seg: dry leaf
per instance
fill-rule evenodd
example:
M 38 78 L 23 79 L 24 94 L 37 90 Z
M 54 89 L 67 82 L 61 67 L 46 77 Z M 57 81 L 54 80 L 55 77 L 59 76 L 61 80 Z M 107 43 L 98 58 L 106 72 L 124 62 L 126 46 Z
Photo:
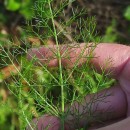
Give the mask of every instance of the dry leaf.
M 41 42 L 39 38 L 35 37 L 29 37 L 28 40 L 32 45 L 33 46 L 40 46 L 41 44 Z
M 3 80 L 9 78 L 11 76 L 13 75 L 11 74 L 18 74 L 18 70 L 19 72 L 20 70 L 21 69 L 19 65 L 15 64 L 13 65 L 9 65 L 1 70 L 1 72 Z

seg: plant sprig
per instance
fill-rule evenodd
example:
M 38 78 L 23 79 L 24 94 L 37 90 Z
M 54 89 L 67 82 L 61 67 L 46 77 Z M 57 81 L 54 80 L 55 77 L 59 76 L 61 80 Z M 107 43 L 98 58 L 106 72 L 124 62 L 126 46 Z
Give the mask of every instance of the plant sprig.
M 66 8 L 71 5 L 72 5 L 74 1 L 67 0 L 63 0 L 59 1 L 59 5 L 54 8 L 55 2 L 54 0 L 39 0 L 34 3 L 34 7 L 32 8 L 34 12 L 33 21 L 27 21 L 27 29 L 28 35 L 32 37 L 36 37 L 40 39 L 43 45 L 47 45 L 45 41 L 50 38 L 54 39 L 55 48 L 48 48 L 48 54 L 50 50 L 58 62 L 57 68 L 48 68 L 47 65 L 50 62 L 51 58 L 46 60 L 46 64 L 42 64 L 37 57 L 34 56 L 30 62 L 25 56 L 27 53 L 27 47 L 18 46 L 12 51 L 1 46 L 3 53 L 0 54 L 2 58 L 2 64 L 7 65 L 12 64 L 17 72 L 16 74 L 11 73 L 11 78 L 8 83 L 8 80 L 4 80 L 10 91 L 14 94 L 18 101 L 19 115 L 20 117 L 21 129 L 25 128 L 28 125 L 32 129 L 34 129 L 30 123 L 33 117 L 37 117 L 45 114 L 46 113 L 57 116 L 61 121 L 61 129 L 64 130 L 64 125 L 67 117 L 70 114 L 76 117 L 77 122 L 77 128 L 80 130 L 79 121 L 83 116 L 86 110 L 87 109 L 91 109 L 91 104 L 96 101 L 94 99 L 90 102 L 84 106 L 84 110 L 81 114 L 76 108 L 73 114 L 68 108 L 67 112 L 64 107 L 68 104 L 70 104 L 69 108 L 72 106 L 75 101 L 81 101 L 87 94 L 94 93 L 112 84 L 114 82 L 109 82 L 109 80 L 105 75 L 104 70 L 100 76 L 89 64 L 92 57 L 93 59 L 93 51 L 100 39 L 96 39 L 96 30 L 95 32 L 96 25 L 94 17 L 88 18 L 84 18 L 86 12 L 84 9 L 80 11 L 77 9 L 71 8 L 70 16 L 66 14 Z M 86 43 L 86 46 L 82 49 L 80 53 L 73 64 L 68 53 L 74 52 L 74 48 L 80 48 L 80 42 Z M 74 66 L 70 69 L 66 68 L 62 63 L 62 59 L 67 59 Z M 80 67 L 78 66 L 80 61 L 82 58 L 86 58 L 86 63 Z M 60 44 L 66 44 L 66 48 L 63 53 L 61 53 L 62 49 Z M 90 54 L 85 55 L 85 51 L 90 47 Z M 92 46 L 88 45 L 89 42 L 93 42 L 95 44 Z M 20 54 L 16 59 L 15 51 Z M 33 65 L 37 62 L 40 66 L 40 67 Z M 28 46 L 28 43 L 24 42 L 23 45 Z M 23 54 L 20 53 L 19 49 L 22 49 Z M 46 57 L 41 54 L 42 59 Z M 20 66 L 20 69 L 17 67 Z

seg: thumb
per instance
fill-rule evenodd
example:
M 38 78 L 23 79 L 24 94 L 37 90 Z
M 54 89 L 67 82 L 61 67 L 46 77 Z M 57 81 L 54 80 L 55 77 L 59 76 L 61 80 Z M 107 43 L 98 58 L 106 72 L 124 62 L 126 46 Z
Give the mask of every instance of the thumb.
M 119 78 L 119 82 L 126 95 L 127 99 L 128 107 L 127 112 L 127 116 L 130 116 L 130 57 L 129 59 L 124 67 L 124 68 L 121 73 Z
M 31 129 L 36 130 L 45 130 L 43 129 L 47 130 L 45 129 L 50 130 L 59 130 L 60 126 L 60 119 L 59 121 L 58 117 L 54 116 L 52 116 L 45 114 L 47 115 L 41 116 L 43 117 L 33 119 L 33 121 L 28 125 L 26 130 L 33 130 Z

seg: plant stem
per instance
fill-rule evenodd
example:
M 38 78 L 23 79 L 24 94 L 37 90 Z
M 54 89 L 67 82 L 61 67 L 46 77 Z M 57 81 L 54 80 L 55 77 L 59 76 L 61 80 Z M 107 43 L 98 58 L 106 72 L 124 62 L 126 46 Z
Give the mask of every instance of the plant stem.
M 61 108 L 63 116 L 62 117 L 62 127 L 61 125 L 62 130 L 64 130 L 64 110 L 65 106 L 64 103 L 65 105 L 64 96 L 64 91 L 63 78 L 62 69 L 61 58 L 60 49 L 58 41 L 57 33 L 55 25 L 55 23 L 52 10 L 51 4 L 49 0 L 48 0 L 49 8 L 50 8 L 51 18 L 52 23 L 53 27 L 55 40 L 56 42 L 57 50 L 57 54 L 59 66 L 60 78 L 61 93 L 61 107 L 63 108 Z

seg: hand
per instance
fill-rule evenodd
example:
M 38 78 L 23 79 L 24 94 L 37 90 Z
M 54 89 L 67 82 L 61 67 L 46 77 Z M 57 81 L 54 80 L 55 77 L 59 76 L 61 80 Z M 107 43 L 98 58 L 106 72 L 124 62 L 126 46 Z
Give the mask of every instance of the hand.
M 116 79 L 118 80 L 120 86 L 125 93 L 127 100 L 128 105 L 127 112 L 127 116 L 130 116 L 130 47 L 128 46 L 117 44 L 99 44 L 95 50 L 94 52 L 96 57 L 99 57 L 93 59 L 92 62 L 99 71 L 100 71 L 100 67 L 101 65 L 104 69 L 105 67 L 105 60 L 108 60 L 106 59 L 111 58 L 111 64 L 107 69 L 107 71 L 110 71 L 112 76 Z
M 119 84 L 114 87 L 107 89 L 108 92 L 113 93 L 113 96 L 107 97 L 105 100 L 110 102 L 104 105 L 101 101 L 98 105 L 99 105 L 99 112 L 111 106 L 113 107 L 113 111 L 115 111 L 115 112 L 111 118 L 109 118 L 109 120 L 125 117 L 125 115 L 130 116 L 130 66 L 130 47 L 124 45 L 114 44 L 100 44 L 95 48 L 94 53 L 95 58 L 92 59 L 91 62 L 97 69 L 100 73 L 101 72 L 101 68 L 105 68 L 106 72 L 111 72 L 111 76 L 116 79 L 118 80 Z M 58 65 L 58 61 L 54 53 L 56 49 L 56 46 L 51 46 L 47 47 L 43 47 L 36 49 L 29 50 L 28 55 L 28 59 L 30 59 L 35 55 L 39 60 L 41 64 L 45 64 L 46 63 L 49 67 L 56 66 Z M 69 67 L 73 67 L 74 62 L 76 62 L 77 57 L 79 57 L 81 51 L 85 48 L 84 54 L 82 55 L 89 55 L 91 48 L 91 43 L 88 49 L 84 43 L 77 48 L 73 48 L 71 47 L 66 45 L 60 46 L 60 53 L 65 55 L 63 59 L 62 57 L 62 65 Z M 56 117 L 50 117 L 54 119 L 54 122 L 57 122 L 55 126 L 54 127 L 49 129 L 50 130 L 55 130 L 59 129 L 60 123 Z M 38 123 L 39 129 L 40 130 L 40 125 L 46 124 L 46 122 L 50 119 L 45 117 L 44 116 L 45 121 L 43 121 L 42 117 L 39 121 L 39 122 L 43 122 L 39 125 Z M 87 101 L 92 97 L 99 94 L 104 94 L 106 90 L 94 95 L 88 95 L 86 98 Z M 86 62 L 86 58 L 81 58 L 83 59 L 80 59 L 79 63 L 82 64 Z M 106 69 L 106 60 L 107 60 L 109 59 L 111 60 L 110 64 Z M 81 126 L 83 126 L 84 125 L 86 120 L 81 120 Z M 102 119 L 103 121 L 108 120 L 103 117 Z M 82 112 L 82 107 L 81 105 L 80 111 Z M 67 50 L 67 53 L 65 54 L 65 50 Z M 72 105 L 72 111 L 74 110 Z M 49 58 L 49 62 L 47 63 L 46 60 L 47 62 Z M 93 105 L 93 109 L 94 107 L 96 105 Z M 69 56 L 69 60 L 67 59 Z

